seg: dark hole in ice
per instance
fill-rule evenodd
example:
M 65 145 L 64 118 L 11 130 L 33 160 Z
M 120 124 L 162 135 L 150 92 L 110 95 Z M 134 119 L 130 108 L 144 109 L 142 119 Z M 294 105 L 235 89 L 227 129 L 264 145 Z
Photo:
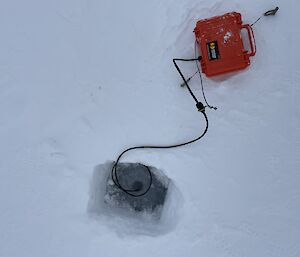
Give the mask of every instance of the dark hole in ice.
M 144 187 L 142 182 L 140 181 L 135 181 L 132 185 L 132 189 L 138 192 L 142 190 Z
M 113 162 L 108 161 L 95 167 L 91 181 L 90 188 L 90 194 L 87 211 L 90 215 L 101 223 L 106 225 L 115 230 L 118 234 L 125 235 L 129 234 L 140 235 L 148 235 L 153 236 L 162 235 L 169 232 L 175 228 L 180 218 L 183 205 L 183 198 L 179 190 L 171 179 L 166 176 L 163 171 L 149 165 L 151 172 L 154 179 L 149 196 L 147 193 L 142 199 L 134 199 L 136 202 L 124 195 L 116 187 L 111 179 L 111 170 L 113 166 Z M 148 187 L 149 179 L 144 169 L 141 173 L 137 173 L 136 176 L 130 173 L 132 180 L 128 181 L 128 186 L 138 188 L 142 185 L 141 191 Z M 137 165 L 137 163 L 122 163 L 121 167 L 131 167 L 131 165 Z
M 124 208 L 129 208 L 134 210 L 138 212 L 143 211 L 149 212 L 153 212 L 162 207 L 165 201 L 168 189 L 169 179 L 164 174 L 153 167 L 149 167 L 151 174 L 152 178 L 152 182 L 146 167 L 139 163 L 120 163 L 119 162 L 117 172 L 119 184 L 124 188 L 134 190 L 139 190 L 135 192 L 138 193 L 147 190 L 151 182 L 150 190 L 144 195 L 138 197 L 134 197 L 127 194 L 118 187 L 114 183 L 111 177 L 112 176 L 108 176 L 106 186 L 106 190 L 104 199 L 107 204 Z

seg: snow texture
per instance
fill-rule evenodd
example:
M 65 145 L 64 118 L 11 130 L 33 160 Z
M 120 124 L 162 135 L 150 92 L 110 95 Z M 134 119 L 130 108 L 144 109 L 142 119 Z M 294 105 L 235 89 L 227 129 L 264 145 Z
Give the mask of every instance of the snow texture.
M 232 34 L 233 33 L 229 31 L 225 33 L 227 34 L 224 35 L 224 43 L 225 43 L 231 38 Z
M 262 1 L 258 0 L 177 0 L 151 1 L 129 0 L 64 0 L 28 1 L 2 0 L 0 6 L 0 173 L 0 257 L 95 257 L 138 257 L 176 257 L 189 256 L 248 257 L 257 256 L 280 257 L 300 257 L 300 106 L 298 102 L 300 94 L 299 34 L 297 28 L 300 21 L 300 2 L 295 0 Z M 91 205 L 92 193 L 94 183 L 102 181 L 97 165 L 116 158 L 126 147 L 144 144 L 165 144 L 181 142 L 195 137 L 201 133 L 205 125 L 186 89 L 179 86 L 182 82 L 172 63 L 173 57 L 194 58 L 194 28 L 197 20 L 233 11 L 241 12 L 245 23 L 253 23 L 262 13 L 278 5 L 280 9 L 275 17 L 263 17 L 254 27 L 258 54 L 251 59 L 251 66 L 244 71 L 210 79 L 203 77 L 209 103 L 219 106 L 217 111 L 207 111 L 210 126 L 207 135 L 199 142 L 182 148 L 165 150 L 136 150 L 125 155 L 121 162 L 138 162 L 161 169 L 173 182 L 174 188 L 160 222 L 101 209 L 101 205 Z M 187 77 L 195 73 L 195 63 L 180 64 Z M 201 100 L 199 80 L 195 76 L 190 85 Z M 92 206 L 97 209 L 96 213 L 91 211 Z

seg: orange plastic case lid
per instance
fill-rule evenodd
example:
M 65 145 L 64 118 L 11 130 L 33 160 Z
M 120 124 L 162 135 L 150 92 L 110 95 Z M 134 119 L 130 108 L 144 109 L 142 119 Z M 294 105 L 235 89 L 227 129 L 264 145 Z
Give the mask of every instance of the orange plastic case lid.
M 236 12 L 232 12 L 224 14 L 224 15 L 198 21 L 194 30 L 198 46 L 202 56 L 201 63 L 202 71 L 208 76 L 213 76 L 243 69 L 250 65 L 250 56 L 254 56 L 256 52 L 256 48 L 253 30 L 249 24 L 242 24 L 241 14 Z M 245 50 L 241 35 L 241 30 L 246 28 L 251 50 L 249 51 Z

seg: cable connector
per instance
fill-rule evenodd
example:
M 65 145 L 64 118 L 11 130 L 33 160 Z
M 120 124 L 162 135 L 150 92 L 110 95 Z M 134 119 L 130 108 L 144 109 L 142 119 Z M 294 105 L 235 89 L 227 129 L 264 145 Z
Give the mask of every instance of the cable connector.
M 272 16 L 276 15 L 276 14 L 279 9 L 279 7 L 274 8 L 276 9 L 272 9 L 267 11 L 254 22 L 250 25 L 252 26 L 254 25 L 264 16 Z
M 199 112 L 205 112 L 205 107 L 201 102 L 197 102 L 196 106 Z
M 264 17 L 265 16 L 275 15 L 279 9 L 279 7 L 275 7 L 277 8 L 268 11 L 264 13 Z

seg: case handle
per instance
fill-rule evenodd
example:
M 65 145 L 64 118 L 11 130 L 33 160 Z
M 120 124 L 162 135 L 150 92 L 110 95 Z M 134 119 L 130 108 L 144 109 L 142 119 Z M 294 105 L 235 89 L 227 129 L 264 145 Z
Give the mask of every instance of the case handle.
M 251 52 L 247 55 L 251 56 L 254 56 L 256 53 L 256 45 L 254 35 L 252 28 L 249 24 L 246 24 L 241 26 L 241 29 L 246 29 L 247 31 L 250 44 Z

